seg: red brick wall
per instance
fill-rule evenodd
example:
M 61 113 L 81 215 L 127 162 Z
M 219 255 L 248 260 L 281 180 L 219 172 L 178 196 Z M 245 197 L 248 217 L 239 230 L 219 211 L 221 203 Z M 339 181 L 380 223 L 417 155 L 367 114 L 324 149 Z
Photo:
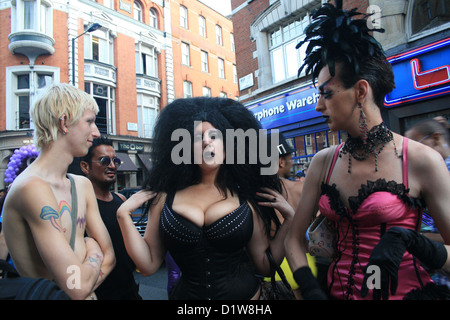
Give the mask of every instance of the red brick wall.
M 257 0 L 249 3 L 242 9 L 237 12 L 233 15 L 233 21 L 237 21 L 234 25 L 235 33 L 236 51 L 236 55 L 238 58 L 236 62 L 238 75 L 238 79 L 251 73 L 258 69 L 258 59 L 253 57 L 253 53 L 257 50 L 255 42 L 250 39 L 251 34 L 250 29 L 251 24 L 269 5 L 269 0 Z M 245 0 L 231 0 L 232 9 L 234 9 L 247 1 Z M 254 76 L 254 85 L 253 89 L 258 88 L 257 78 Z
M 126 135 L 137 136 L 138 132 L 128 131 L 127 128 L 127 122 L 137 123 L 137 97 L 136 86 L 135 53 L 134 38 L 118 33 L 115 42 L 115 54 L 115 65 L 117 68 L 116 107 L 116 131 L 117 135 Z

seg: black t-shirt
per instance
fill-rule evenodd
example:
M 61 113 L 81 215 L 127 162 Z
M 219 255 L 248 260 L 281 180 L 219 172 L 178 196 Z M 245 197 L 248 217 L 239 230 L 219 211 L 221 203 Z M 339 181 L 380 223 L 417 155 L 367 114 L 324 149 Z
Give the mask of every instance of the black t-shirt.
M 116 263 L 115 267 L 95 292 L 100 300 L 114 300 L 118 299 L 122 300 L 131 299 L 142 299 L 139 295 L 138 290 L 138 286 L 135 281 L 134 277 L 135 265 L 127 253 L 120 228 L 116 217 L 116 213 L 123 201 L 118 195 L 113 192 L 113 200 L 109 202 L 102 201 L 97 199 L 100 214 L 107 229 L 110 235 L 116 258 Z

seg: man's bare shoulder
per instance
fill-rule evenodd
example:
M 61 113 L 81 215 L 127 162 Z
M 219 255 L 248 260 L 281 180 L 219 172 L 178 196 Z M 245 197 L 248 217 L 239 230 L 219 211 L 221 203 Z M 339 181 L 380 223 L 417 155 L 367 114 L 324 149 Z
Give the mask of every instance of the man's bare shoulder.
M 68 174 L 66 175 L 72 177 L 75 182 L 78 186 L 79 183 L 81 186 L 92 185 L 91 181 L 86 177 L 81 175 L 72 174 Z
M 37 194 L 50 190 L 49 184 L 42 178 L 36 175 L 20 175 L 16 179 L 11 186 L 10 190 L 8 192 L 8 197 L 11 198 L 17 196 L 22 197 L 28 193 L 32 193 Z
M 295 190 L 300 189 L 300 191 L 303 186 L 304 182 L 305 181 L 299 180 L 293 180 L 283 179 L 282 181 L 285 186 L 287 189 L 291 189 Z

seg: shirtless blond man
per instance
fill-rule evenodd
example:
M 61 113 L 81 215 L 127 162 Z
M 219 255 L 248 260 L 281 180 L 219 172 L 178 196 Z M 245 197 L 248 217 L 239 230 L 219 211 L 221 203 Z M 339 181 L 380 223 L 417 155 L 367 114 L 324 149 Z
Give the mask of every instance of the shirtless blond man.
M 95 123 L 95 116 L 99 109 L 94 99 L 83 91 L 67 84 L 56 84 L 48 88 L 37 100 L 31 111 L 31 116 L 35 127 L 34 134 L 35 143 L 41 154 L 13 183 L 6 199 L 4 209 L 4 230 L 6 242 L 17 270 L 23 276 L 36 278 L 41 277 L 53 280 L 72 299 L 95 299 L 94 290 L 111 271 L 115 263 L 114 252 L 109 235 L 99 214 L 96 198 L 91 182 L 85 177 L 67 174 L 67 170 L 74 158 L 85 155 L 94 138 L 100 135 Z M 89 237 L 85 238 L 85 229 Z

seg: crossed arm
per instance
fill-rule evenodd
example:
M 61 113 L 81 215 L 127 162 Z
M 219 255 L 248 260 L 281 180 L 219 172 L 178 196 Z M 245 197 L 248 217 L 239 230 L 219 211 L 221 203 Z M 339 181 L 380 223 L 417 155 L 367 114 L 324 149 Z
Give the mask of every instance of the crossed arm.
M 33 276 L 44 276 L 49 277 L 64 291 L 73 299 L 86 299 L 95 289 L 112 269 L 115 263 L 115 257 L 109 235 L 100 217 L 92 186 L 88 180 L 83 178 L 78 180 L 77 186 L 80 194 L 86 194 L 86 209 L 79 207 L 77 229 L 82 228 L 75 242 L 75 251 L 71 248 L 65 234 L 71 232 L 63 227 L 60 217 L 65 209 L 60 208 L 51 188 L 46 183 L 39 179 L 31 179 L 20 190 L 20 195 L 13 198 L 16 207 L 30 229 L 35 246 L 46 269 L 42 269 L 40 261 L 35 261 L 36 266 L 34 270 L 30 272 Z M 90 237 L 82 240 L 85 224 Z

